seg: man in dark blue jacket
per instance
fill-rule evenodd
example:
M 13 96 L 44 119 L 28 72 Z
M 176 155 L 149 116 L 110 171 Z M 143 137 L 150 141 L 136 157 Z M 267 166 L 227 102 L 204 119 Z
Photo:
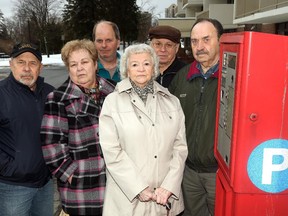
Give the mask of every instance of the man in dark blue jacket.
M 45 163 L 42 153 L 40 138 L 40 129 L 46 96 L 53 90 L 52 86 L 44 82 L 43 78 L 39 77 L 42 67 L 42 57 L 37 47 L 29 43 L 21 43 L 14 46 L 11 55 L 10 65 L 11 71 L 10 75 L 5 79 L 0 82 L 0 96 L 1 100 L 0 107 L 0 196 L 2 201 L 0 203 L 0 214 L 9 216 L 16 215 L 26 216 L 30 215 L 53 216 L 53 186 L 50 173 Z

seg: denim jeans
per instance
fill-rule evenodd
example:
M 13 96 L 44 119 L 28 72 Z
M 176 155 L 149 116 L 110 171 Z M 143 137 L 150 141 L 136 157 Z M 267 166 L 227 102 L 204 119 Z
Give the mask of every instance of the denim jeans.
M 1 199 L 0 206 L 0 214 L 4 216 L 53 216 L 53 197 L 54 193 L 53 188 L 53 183 L 51 179 L 47 184 L 40 188 L 32 188 L 14 185 L 5 184 L 0 182 L 0 195 Z

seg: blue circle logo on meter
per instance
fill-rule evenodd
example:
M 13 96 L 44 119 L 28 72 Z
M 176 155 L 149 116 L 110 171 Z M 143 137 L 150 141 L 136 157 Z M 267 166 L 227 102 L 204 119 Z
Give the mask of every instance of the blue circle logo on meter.
M 278 193 L 288 189 L 288 140 L 280 139 L 272 139 L 262 143 L 253 150 L 249 157 L 247 167 L 248 175 L 250 179 L 257 188 L 266 192 L 273 193 Z

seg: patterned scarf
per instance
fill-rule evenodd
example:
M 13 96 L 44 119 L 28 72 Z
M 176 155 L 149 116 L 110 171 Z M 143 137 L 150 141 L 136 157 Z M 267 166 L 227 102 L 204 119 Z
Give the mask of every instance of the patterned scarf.
M 78 86 L 84 94 L 86 94 L 90 99 L 91 100 L 96 104 L 100 101 L 101 94 L 100 89 L 102 87 L 98 85 L 100 84 L 97 78 L 96 81 L 96 87 L 90 89 L 83 87 L 79 85 Z
M 151 79 L 145 87 L 141 88 L 136 85 L 131 79 L 129 79 L 132 86 L 134 90 L 140 98 L 141 98 L 144 103 L 145 104 L 146 104 L 147 98 L 149 93 L 153 94 L 154 93 L 153 84 L 153 80 Z

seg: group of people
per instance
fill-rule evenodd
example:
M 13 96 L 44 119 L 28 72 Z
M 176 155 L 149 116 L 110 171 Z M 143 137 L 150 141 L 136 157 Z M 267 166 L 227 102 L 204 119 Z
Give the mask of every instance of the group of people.
M 40 75 L 42 56 L 37 47 L 29 43 L 21 43 L 14 46 L 10 61 L 11 74 L 0 83 L 0 195 L 3 200 L 0 204 L 0 211 L 2 215 L 39 216 L 53 216 L 53 190 L 52 175 L 56 178 L 63 211 L 71 216 L 82 215 L 126 216 L 151 215 L 166 215 L 203 216 L 214 215 L 215 190 L 217 165 L 213 152 L 219 63 L 219 41 L 223 31 L 222 25 L 215 19 L 199 19 L 193 24 L 190 35 L 192 52 L 195 59 L 191 64 L 182 63 L 177 57 L 181 35 L 179 30 L 170 26 L 153 26 L 149 31 L 150 44 L 137 44 L 128 46 L 121 57 L 117 50 L 120 44 L 120 33 L 116 24 L 108 21 L 101 21 L 95 24 L 91 40 L 85 39 L 69 41 L 61 48 L 61 56 L 68 72 L 68 79 L 57 89 L 44 82 Z

